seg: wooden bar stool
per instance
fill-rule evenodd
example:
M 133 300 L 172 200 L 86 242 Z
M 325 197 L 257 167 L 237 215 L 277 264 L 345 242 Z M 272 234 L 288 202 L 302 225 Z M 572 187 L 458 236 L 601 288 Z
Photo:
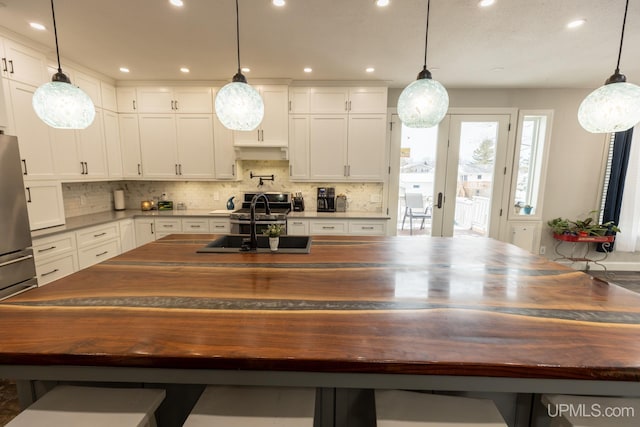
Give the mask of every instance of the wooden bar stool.
M 115 426 L 146 427 L 156 427 L 155 412 L 165 397 L 166 391 L 159 389 L 91 387 L 62 385 L 54 388 L 31 405 L 10 422 L 6 427 L 34 427 L 38 426 L 57 427 L 111 427 Z
M 545 395 L 540 398 L 548 416 L 551 417 L 550 427 L 607 427 L 611 426 L 622 427 L 635 427 L 640 426 L 640 399 L 636 398 L 567 395 Z
M 473 426 L 492 427 L 507 427 L 506 423 L 492 400 L 413 392 L 396 390 L 375 390 L 377 427 L 469 427 Z
M 185 423 L 183 427 L 212 427 L 216 426 L 231 427 L 261 427 L 265 426 L 274 427 L 312 427 L 314 422 L 315 396 L 315 388 L 257 387 L 229 386 L 208 386 L 202 394 Z

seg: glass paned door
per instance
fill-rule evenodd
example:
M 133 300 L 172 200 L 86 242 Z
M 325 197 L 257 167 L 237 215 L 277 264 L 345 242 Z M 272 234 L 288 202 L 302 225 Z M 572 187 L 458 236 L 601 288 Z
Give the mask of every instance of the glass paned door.
M 441 142 L 436 162 L 438 166 L 435 179 L 432 236 L 454 236 L 465 235 L 499 237 L 499 213 L 504 193 L 508 135 L 510 115 L 449 115 L 440 124 L 441 134 L 447 133 L 446 141 Z

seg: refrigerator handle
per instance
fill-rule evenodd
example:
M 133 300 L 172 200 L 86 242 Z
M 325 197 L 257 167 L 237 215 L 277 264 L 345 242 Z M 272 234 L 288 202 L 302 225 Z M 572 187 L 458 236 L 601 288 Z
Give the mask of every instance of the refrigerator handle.
M 6 262 L 0 263 L 0 267 L 2 267 L 19 262 L 27 260 L 33 258 L 33 255 L 26 255 Z

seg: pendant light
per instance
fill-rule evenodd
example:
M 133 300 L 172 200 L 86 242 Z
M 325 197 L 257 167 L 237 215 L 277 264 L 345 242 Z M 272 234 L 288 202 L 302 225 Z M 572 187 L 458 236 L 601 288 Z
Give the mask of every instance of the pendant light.
M 620 60 L 629 1 L 627 0 L 625 8 L 617 65 L 614 74 L 607 79 L 605 84 L 588 95 L 581 104 L 578 111 L 578 119 L 582 127 L 586 130 L 593 133 L 608 133 L 624 131 L 636 125 L 640 120 L 640 87 L 626 82 L 626 77 L 619 72 Z
M 449 103 L 448 93 L 442 84 L 437 81 L 433 80 L 430 71 L 426 68 L 427 60 L 427 50 L 430 0 L 427 0 L 427 18 L 425 42 L 424 64 L 422 71 L 418 74 L 417 79 L 406 87 L 401 94 L 398 100 L 397 110 L 400 119 L 405 126 L 412 128 L 429 128 L 438 124 L 444 117 L 447 111 Z
M 215 100 L 215 110 L 218 117 L 222 124 L 227 128 L 232 130 L 249 131 L 256 129 L 263 119 L 264 113 L 264 103 L 258 91 L 247 83 L 245 76 L 241 73 L 240 60 L 239 23 L 239 15 L 238 0 L 236 0 L 237 53 L 238 65 L 238 71 L 233 77 L 232 82 L 220 89 Z
M 85 129 L 92 123 L 95 117 L 95 107 L 89 96 L 79 88 L 71 84 L 69 77 L 62 72 L 60 61 L 54 5 L 53 0 L 51 0 L 51 7 L 52 11 L 58 69 L 52 77 L 52 81 L 44 84 L 35 91 L 32 100 L 32 105 L 38 117 L 48 125 L 55 128 L 68 129 Z

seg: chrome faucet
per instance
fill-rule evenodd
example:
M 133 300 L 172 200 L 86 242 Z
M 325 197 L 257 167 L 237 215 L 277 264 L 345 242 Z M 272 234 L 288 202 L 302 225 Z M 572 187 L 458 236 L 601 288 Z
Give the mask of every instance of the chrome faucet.
M 267 215 L 271 214 L 269 203 L 267 196 L 263 193 L 258 193 L 252 198 L 250 206 L 250 245 L 249 250 L 253 251 L 257 250 L 257 240 L 256 225 L 255 214 L 256 204 L 259 199 L 262 198 L 264 199 L 265 207 L 265 211 Z

